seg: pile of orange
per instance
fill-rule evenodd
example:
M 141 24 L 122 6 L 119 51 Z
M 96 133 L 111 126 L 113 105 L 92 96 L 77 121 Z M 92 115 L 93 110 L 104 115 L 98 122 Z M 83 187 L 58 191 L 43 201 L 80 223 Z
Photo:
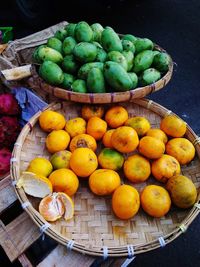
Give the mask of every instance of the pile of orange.
M 140 116 L 129 117 L 128 111 L 121 105 L 113 105 L 106 110 L 103 105 L 82 105 L 80 117 L 73 118 L 67 121 L 61 113 L 49 110 L 42 112 L 39 118 L 39 124 L 42 130 L 46 131 L 48 134 L 46 138 L 46 147 L 51 155 L 49 158 L 49 165 L 45 160 L 45 164 L 41 174 L 47 176 L 52 185 L 53 194 L 42 199 L 39 210 L 46 220 L 53 221 L 58 219 L 67 211 L 63 209 L 63 198 L 66 202 L 66 195 L 70 198 L 76 193 L 79 187 L 79 183 L 81 179 L 87 179 L 89 189 L 95 194 L 101 196 L 112 195 L 112 210 L 117 217 L 123 219 L 130 219 L 137 213 L 140 207 L 149 215 L 155 217 L 161 217 L 168 213 L 172 203 L 179 207 L 184 208 L 191 207 L 195 203 L 197 195 L 197 191 L 192 181 L 187 177 L 181 175 L 181 165 L 190 163 L 193 159 L 195 155 L 195 149 L 192 143 L 185 137 L 186 129 L 186 123 L 181 119 L 174 115 L 168 115 L 161 120 L 160 128 L 151 128 L 150 122 L 147 118 Z M 141 193 L 137 191 L 133 184 L 145 182 L 151 175 L 156 181 L 157 186 L 153 184 L 144 187 Z M 36 172 L 41 169 L 37 165 L 30 162 L 29 171 Z M 57 209 L 52 212 L 48 207 L 55 202 Z M 124 176 L 123 183 L 119 173 L 123 172 Z M 70 216 L 64 218 L 72 218 L 71 213 Z M 35 169 L 30 167 L 36 165 Z

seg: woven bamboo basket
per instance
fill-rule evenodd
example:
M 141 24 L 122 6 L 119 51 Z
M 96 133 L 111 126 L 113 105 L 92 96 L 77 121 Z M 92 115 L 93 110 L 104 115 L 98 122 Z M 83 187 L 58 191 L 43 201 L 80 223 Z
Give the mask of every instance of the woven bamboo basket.
M 60 243 L 81 253 L 97 256 L 105 256 L 105 254 L 112 257 L 117 257 L 130 256 L 130 247 L 135 254 L 143 253 L 158 248 L 171 242 L 186 230 L 199 213 L 200 209 L 200 195 L 199 191 L 195 205 L 191 208 L 184 210 L 172 206 L 167 215 L 161 218 L 153 218 L 147 215 L 141 208 L 135 217 L 129 220 L 121 220 L 115 217 L 111 208 L 111 197 L 99 197 L 92 194 L 88 187 L 87 182 L 80 182 L 80 186 L 73 199 L 75 203 L 75 215 L 71 220 L 67 221 L 61 219 L 53 223 L 48 224 L 38 212 L 38 206 L 40 199 L 28 196 L 23 189 L 16 188 L 16 182 L 19 178 L 22 171 L 26 170 L 30 160 L 38 156 L 42 156 L 48 158 L 50 156 L 45 147 L 45 138 L 47 134 L 42 131 L 38 123 L 38 119 L 41 112 L 37 112 L 32 118 L 23 128 L 18 138 L 13 151 L 11 163 L 11 175 L 17 196 L 31 218 L 45 233 Z M 138 99 L 131 102 L 125 103 L 119 103 L 128 109 L 129 117 L 138 115 L 147 117 L 151 123 L 152 128 L 159 127 L 161 118 L 172 112 L 160 105 L 150 100 L 144 99 Z M 189 164 L 181 168 L 182 174 L 188 176 L 194 183 L 196 188 L 200 188 L 200 139 L 189 126 L 187 126 L 186 137 L 195 145 L 196 153 L 194 160 Z M 53 103 L 48 106 L 47 109 L 55 110 L 65 115 L 67 119 L 80 116 L 81 104 L 64 101 L 57 103 Z M 140 191 L 148 184 L 159 184 L 152 176 L 145 183 L 133 185 Z M 122 176 L 122 183 L 132 184 Z M 108 104 L 104 106 L 109 107 L 113 104 Z
M 161 89 L 166 86 L 166 85 L 170 80 L 172 76 L 173 70 L 173 62 L 170 56 L 170 61 L 169 68 L 168 72 L 160 79 L 154 83 L 143 87 L 138 87 L 132 90 L 127 91 L 123 92 L 99 93 L 79 93 L 57 87 L 46 83 L 38 74 L 36 67 L 33 66 L 33 75 L 27 81 L 29 86 L 37 92 L 44 91 L 48 94 L 55 97 L 66 100 L 73 101 L 81 103 L 114 103 L 128 101 L 139 98 L 142 98 L 152 93 Z M 155 50 L 167 52 L 164 49 L 157 45 L 155 45 Z

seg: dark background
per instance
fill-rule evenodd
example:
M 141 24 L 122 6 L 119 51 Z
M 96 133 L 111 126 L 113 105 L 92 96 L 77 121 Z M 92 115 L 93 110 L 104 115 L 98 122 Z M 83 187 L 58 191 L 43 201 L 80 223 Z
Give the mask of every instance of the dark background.
M 98 22 L 105 26 L 111 26 L 119 33 L 130 33 L 140 37 L 146 37 L 151 39 L 165 49 L 171 56 L 174 62 L 174 70 L 172 78 L 165 88 L 147 97 L 154 100 L 172 111 L 181 117 L 190 125 L 197 135 L 200 135 L 200 108 L 199 104 L 200 98 L 199 73 L 200 67 L 200 0 L 161 0 L 147 1 L 143 0 L 105 1 L 77 1 L 73 0 L 70 7 L 68 0 L 64 6 L 61 1 L 39 1 L 37 8 L 33 9 L 33 13 L 24 15 L 17 6 L 14 1 L 8 1 L 0 4 L 0 26 L 14 26 L 14 39 L 21 38 L 62 21 L 75 22 L 84 20 L 90 23 Z M 183 234 L 164 248 L 138 255 L 131 266 L 166 267 L 170 266 L 191 267 L 195 267 L 200 266 L 200 215 L 193 222 L 185 234 Z M 0 267 L 4 267 L 1 262 Z

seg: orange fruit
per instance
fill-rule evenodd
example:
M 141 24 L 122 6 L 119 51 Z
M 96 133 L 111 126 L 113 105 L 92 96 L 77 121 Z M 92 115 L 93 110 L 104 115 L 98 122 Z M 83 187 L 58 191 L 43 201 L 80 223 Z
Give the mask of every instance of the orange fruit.
M 196 200 L 197 196 L 197 190 L 194 184 L 188 177 L 181 175 L 177 175 L 170 178 L 167 183 L 166 188 L 169 191 L 172 201 L 177 207 L 182 208 L 188 208 L 193 206 Z
M 128 118 L 128 113 L 126 109 L 124 107 L 120 106 L 113 106 L 106 111 L 105 116 L 105 120 L 110 128 L 117 128 L 123 125 Z
M 81 112 L 82 118 L 86 120 L 87 121 L 92 117 L 97 117 L 102 118 L 104 114 L 104 106 L 102 105 L 96 105 L 86 104 L 82 106 Z
M 186 131 L 186 123 L 180 118 L 175 115 L 169 115 L 165 117 L 161 120 L 160 127 L 161 131 L 162 130 L 168 135 L 172 137 L 180 137 L 184 136 L 184 135 Z
M 119 187 L 121 182 L 120 177 L 118 173 L 112 170 L 106 169 L 100 169 L 96 170 L 90 175 L 89 180 L 89 186 L 91 190 L 94 194 L 102 196 L 112 194 L 117 187 Z
M 70 137 L 68 133 L 64 130 L 55 130 L 48 134 L 48 136 L 46 138 L 46 145 L 47 149 L 50 153 L 54 153 L 59 151 L 64 150 L 68 147 L 70 141 Z
M 72 138 L 72 139 L 69 146 L 70 151 L 73 152 L 75 149 L 83 147 L 89 148 L 93 150 L 94 151 L 96 151 L 97 147 L 97 144 L 95 139 L 91 135 L 85 134 L 82 134 L 78 135 Z
M 145 135 L 150 128 L 151 127 L 150 122 L 144 117 L 136 116 L 128 119 L 127 120 L 124 125 L 129 126 L 136 130 L 137 133 L 140 137 Z
M 103 134 L 102 142 L 105 147 L 109 148 L 113 148 L 111 140 L 113 132 L 115 131 L 115 129 L 111 129 L 107 131 L 106 131 L 104 135 Z
M 187 164 L 194 158 L 195 154 L 195 150 L 194 146 L 188 139 L 184 138 L 172 138 L 166 145 L 166 153 L 176 158 L 179 162 L 181 165 Z
M 54 170 L 57 169 L 65 168 L 69 168 L 69 161 L 71 156 L 71 152 L 67 150 L 61 150 L 63 151 L 59 151 L 55 153 L 50 157 L 50 161 L 53 166 Z
M 74 172 L 77 176 L 83 177 L 87 177 L 93 173 L 97 168 L 98 166 L 98 162 L 96 154 L 90 149 L 88 148 L 77 148 L 77 149 L 73 151 L 70 160 L 70 167 Z
M 173 176 L 176 175 L 180 174 L 180 170 L 181 171 L 179 162 L 173 157 L 169 155 L 164 154 L 158 159 L 153 161 L 152 164 L 152 173 L 155 178 L 159 181 L 164 183 L 167 182 L 168 179 Z
M 141 201 L 141 205 L 144 211 L 148 214 L 153 217 L 159 218 L 162 217 L 167 214 L 170 209 L 171 205 L 171 201 L 169 193 L 168 194 L 167 190 L 160 186 L 156 185 L 148 185 L 142 190 L 140 199 Z
M 124 159 L 123 155 L 119 152 L 113 149 L 108 148 L 103 148 L 98 156 L 98 162 L 101 167 L 105 169 L 110 169 L 115 171 L 121 169 L 123 165 L 124 161 Z
M 64 128 L 66 121 L 64 116 L 58 112 L 50 110 L 46 110 L 42 112 L 39 117 L 39 124 L 43 131 L 44 130 L 46 132 L 51 132 L 53 130 L 60 130 Z
M 145 158 L 140 155 L 136 154 L 131 156 L 130 156 L 125 160 L 123 169 L 124 171 L 125 176 L 132 182 L 137 183 L 143 182 L 147 180 L 151 173 L 151 169 L 150 162 Z
M 120 218 L 121 219 L 129 219 L 133 217 L 138 211 L 140 206 L 140 199 L 138 191 L 133 187 L 129 185 L 124 185 L 126 184 L 119 186 L 114 192 L 112 198 L 112 208 L 116 216 Z
M 79 184 L 79 181 L 76 175 L 72 170 L 64 168 L 63 168 L 53 171 L 49 177 L 50 182 L 52 183 L 54 193 L 55 192 L 63 192 L 70 196 L 74 195 L 77 192 Z
M 40 198 L 42 198 L 52 193 L 52 185 L 48 178 L 39 174 L 31 173 L 33 172 L 24 171 L 20 176 L 19 180 L 17 182 L 17 187 L 19 188 L 23 187 L 24 191 L 29 195 Z
M 114 148 L 120 152 L 123 153 L 128 153 L 134 151 L 137 147 L 139 143 L 139 140 L 137 132 L 131 127 L 127 126 L 122 126 L 118 128 L 113 132 L 111 141 Z
M 163 141 L 164 144 L 166 144 L 168 140 L 168 138 L 164 131 L 160 130 L 162 129 L 156 128 L 152 128 L 147 131 L 146 136 L 149 136 L 154 137 L 162 141 Z
M 156 159 L 161 157 L 165 151 L 165 144 L 160 140 L 150 136 L 145 136 L 141 138 L 139 143 L 138 150 L 141 154 L 150 159 Z
M 88 134 L 94 137 L 96 141 L 97 140 L 100 140 L 103 136 L 105 133 L 107 129 L 107 125 L 106 121 L 105 121 L 102 119 L 98 117 L 91 117 L 88 121 L 87 126 L 87 130 L 86 128 L 87 134 Z
M 69 134 L 71 138 L 72 138 L 77 135 L 86 133 L 86 122 L 83 118 L 79 117 L 71 119 L 66 122 L 65 129 Z
M 29 172 L 31 172 L 42 175 L 43 176 L 48 177 L 53 170 L 53 167 L 51 163 L 48 159 L 41 157 L 37 157 L 33 159 L 32 159 L 29 163 L 27 170 Z
M 46 220 L 52 222 L 57 220 L 63 216 L 64 214 L 64 218 L 66 221 L 72 218 L 74 214 L 74 204 L 72 200 L 67 194 L 60 192 L 58 193 L 54 193 L 51 195 L 49 195 L 42 199 L 39 204 L 39 212 L 43 217 Z

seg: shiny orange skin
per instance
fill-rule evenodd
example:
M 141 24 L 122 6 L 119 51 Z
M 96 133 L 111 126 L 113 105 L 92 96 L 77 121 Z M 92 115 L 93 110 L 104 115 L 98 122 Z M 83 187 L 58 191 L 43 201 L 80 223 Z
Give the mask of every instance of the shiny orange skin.
M 39 117 L 39 124 L 43 131 L 44 130 L 46 132 L 50 132 L 54 130 L 60 130 L 64 128 L 65 126 L 66 121 L 64 116 L 60 113 L 56 111 L 50 110 L 46 110 L 42 112 Z
M 72 138 L 70 143 L 69 146 L 69 150 L 72 152 L 76 149 L 78 148 L 85 147 L 89 148 L 93 150 L 95 152 L 97 148 L 97 144 L 95 139 L 91 135 L 85 134 L 82 134 L 78 135 Z
M 134 183 L 138 183 L 143 182 L 147 180 L 151 173 L 151 166 L 149 160 L 138 154 L 133 154 L 135 155 L 130 156 L 125 160 L 123 168 L 125 176 L 132 182 Z
M 126 109 L 124 107 L 120 106 L 113 106 L 106 111 L 105 116 L 105 120 L 110 128 L 114 128 L 114 129 L 119 127 L 123 125 L 128 118 L 128 113 Z
M 86 130 L 87 134 L 88 134 L 94 137 L 96 139 L 94 140 L 98 140 L 102 139 L 103 136 L 107 130 L 107 125 L 106 121 L 98 117 L 91 117 L 88 121 Z
M 168 213 L 170 209 L 171 205 L 171 201 L 170 196 L 166 189 L 160 186 L 156 185 L 147 185 L 142 191 L 140 197 L 142 209 L 148 214 L 153 217 L 159 218 L 162 217 Z
M 168 138 L 164 131 L 160 130 L 162 129 L 156 128 L 152 128 L 147 131 L 146 136 L 149 136 L 154 137 L 162 141 L 163 141 L 164 144 L 166 144 L 168 140 Z
M 150 136 L 145 136 L 141 138 L 139 143 L 138 150 L 142 155 L 150 159 L 156 159 L 161 157 L 165 151 L 165 144 L 161 141 L 160 140 Z
M 111 130 L 107 130 L 105 134 L 103 135 L 102 142 L 105 147 L 109 148 L 113 148 L 112 141 L 111 142 L 112 135 L 115 130 L 116 129 L 109 129 Z
M 50 153 L 54 153 L 59 151 L 67 149 L 68 146 L 70 141 L 70 135 L 64 130 L 52 130 L 54 131 L 50 132 L 46 138 L 46 145 L 47 149 Z
M 187 164 L 191 162 L 195 155 L 195 148 L 194 146 L 188 139 L 184 138 L 172 138 L 166 145 L 166 153 L 176 158 L 181 165 L 183 165 Z
M 166 154 L 164 154 L 158 159 L 153 161 L 152 164 L 152 173 L 155 178 L 159 181 L 165 183 L 169 180 L 168 179 L 175 175 L 181 174 L 180 173 L 181 170 L 180 165 L 176 158 Z
M 123 126 L 119 127 L 113 132 L 111 140 L 112 144 L 113 147 L 117 150 L 122 153 L 128 153 L 134 151 L 137 147 L 139 143 L 139 140 L 137 132 L 131 127 L 127 126 Z
M 65 129 L 69 134 L 71 138 L 80 134 L 85 134 L 86 132 L 86 122 L 83 118 L 79 117 L 78 117 L 70 119 L 66 122 Z
M 87 121 L 92 117 L 97 117 L 102 118 L 104 114 L 104 107 L 103 105 L 99 105 L 95 104 L 95 105 L 90 104 L 86 104 L 82 106 L 81 110 L 81 114 L 82 118 L 86 120 Z
M 186 131 L 186 123 L 180 118 L 175 115 L 168 115 L 162 119 L 160 125 L 160 129 L 162 130 L 168 135 L 172 137 L 183 137 Z

